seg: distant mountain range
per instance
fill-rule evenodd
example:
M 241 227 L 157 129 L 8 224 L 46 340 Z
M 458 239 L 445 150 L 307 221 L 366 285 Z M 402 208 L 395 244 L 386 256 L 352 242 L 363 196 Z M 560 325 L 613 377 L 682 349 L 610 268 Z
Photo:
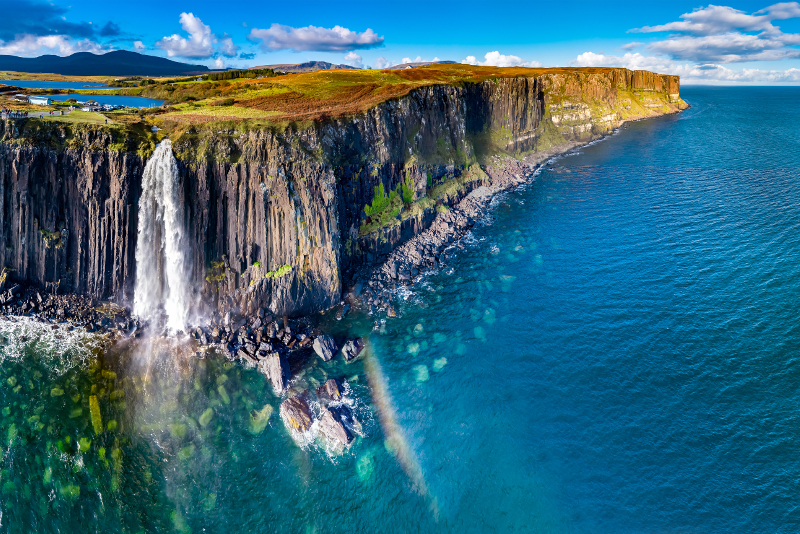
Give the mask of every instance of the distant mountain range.
M 64 57 L 52 55 L 46 55 L 34 58 L 25 58 L 8 55 L 0 55 L 0 70 L 35 73 L 49 73 L 78 76 L 156 76 L 191 75 L 209 72 L 209 68 L 203 65 L 195 65 L 178 62 L 164 58 L 127 51 L 113 51 L 100 55 L 87 52 L 80 52 Z
M 310 61 L 305 63 L 295 64 L 279 64 L 251 67 L 251 69 L 271 69 L 288 73 L 298 73 L 311 72 L 320 70 L 339 69 L 356 69 L 356 67 L 343 64 L 334 64 L 322 61 Z

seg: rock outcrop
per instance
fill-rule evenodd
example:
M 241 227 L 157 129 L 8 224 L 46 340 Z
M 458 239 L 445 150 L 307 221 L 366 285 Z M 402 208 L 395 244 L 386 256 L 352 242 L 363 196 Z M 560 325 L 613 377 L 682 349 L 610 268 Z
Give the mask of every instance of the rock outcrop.
M 682 110 L 678 77 L 621 69 L 576 69 L 574 73 L 547 74 L 456 85 L 430 85 L 379 105 L 357 117 L 276 129 L 217 125 L 185 131 L 173 139 L 185 205 L 183 217 L 191 246 L 191 276 L 196 298 L 213 312 L 236 308 L 247 314 L 265 306 L 276 316 L 309 314 L 340 304 L 344 288 L 356 271 L 381 262 L 399 246 L 428 229 L 437 217 L 494 178 L 484 170 L 491 154 L 524 155 L 597 139 L 625 121 Z M 135 255 L 142 171 L 157 134 L 150 134 L 145 145 L 134 143 L 132 133 L 119 128 L 75 126 L 32 119 L 0 122 L 0 266 L 12 269 L 12 278 L 42 287 L 130 304 L 136 275 Z M 411 276 L 403 271 L 393 279 Z

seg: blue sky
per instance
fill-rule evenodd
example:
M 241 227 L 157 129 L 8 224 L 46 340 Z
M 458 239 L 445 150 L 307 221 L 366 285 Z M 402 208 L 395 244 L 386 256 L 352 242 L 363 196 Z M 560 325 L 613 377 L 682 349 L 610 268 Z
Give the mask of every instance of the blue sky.
M 171 2 L 144 0 L 135 4 L 81 0 L 44 2 L 37 0 L 0 0 L 0 9 L 6 15 L 0 22 L 0 53 L 33 57 L 48 53 L 66 55 L 80 50 L 96 52 L 124 49 L 215 67 L 247 67 L 266 64 L 301 62 L 314 59 L 360 66 L 382 67 L 410 60 L 447 60 L 504 66 L 619 66 L 680 74 L 684 83 L 754 84 L 800 83 L 800 3 L 732 2 L 716 5 L 681 2 L 555 2 L 507 1 L 500 3 L 407 0 L 401 3 L 375 2 L 315 2 L 214 1 Z

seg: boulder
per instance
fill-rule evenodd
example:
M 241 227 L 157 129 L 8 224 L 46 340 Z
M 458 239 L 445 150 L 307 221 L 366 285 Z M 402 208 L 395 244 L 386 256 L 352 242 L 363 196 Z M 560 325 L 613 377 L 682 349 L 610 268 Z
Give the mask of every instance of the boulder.
M 310 429 L 313 422 L 312 414 L 308 404 L 302 395 L 298 395 L 285 400 L 280 407 L 280 415 L 286 426 L 291 430 L 298 432 L 305 432 Z
M 243 362 L 248 362 L 252 364 L 257 364 L 258 360 L 250 353 L 249 353 L 244 349 L 240 348 L 237 355 Z
M 258 362 L 258 370 L 268 378 L 276 394 L 279 395 L 283 393 L 287 387 L 290 376 L 290 370 L 286 358 L 277 352 L 273 352 L 268 354 Z
M 319 425 L 320 432 L 328 438 L 328 440 L 343 447 L 347 446 L 353 441 L 353 436 L 337 416 L 329 408 L 323 408 L 323 415 Z
M 322 400 L 327 400 L 338 401 L 342 399 L 342 395 L 339 383 L 334 379 L 329 379 L 316 390 L 317 396 Z
M 317 355 L 325 361 L 330 361 L 333 357 L 338 349 L 333 338 L 327 335 L 321 335 L 315 339 L 313 343 L 313 348 Z
M 344 303 L 339 309 L 337 312 L 336 317 L 337 320 L 340 320 L 349 312 L 350 308 L 348 304 Z
M 350 362 L 356 359 L 364 349 L 365 345 L 363 338 L 357 338 L 357 339 L 348 341 L 344 346 L 341 351 L 346 362 Z

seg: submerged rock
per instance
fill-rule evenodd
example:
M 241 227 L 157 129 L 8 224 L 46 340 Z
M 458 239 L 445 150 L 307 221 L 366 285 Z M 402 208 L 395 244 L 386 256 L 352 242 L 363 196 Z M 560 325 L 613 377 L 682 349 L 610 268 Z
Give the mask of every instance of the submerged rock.
M 313 422 L 313 418 L 308 404 L 302 395 L 298 395 L 285 400 L 280 407 L 280 415 L 288 429 L 303 433 L 309 430 Z
M 345 447 L 349 445 L 353 439 L 353 437 L 349 430 L 343 424 L 338 415 L 328 408 L 323 408 L 324 413 L 319 424 L 319 431 L 335 444 Z
M 276 394 L 280 395 L 286 390 L 290 373 L 289 365 L 284 356 L 277 352 L 273 352 L 268 354 L 258 362 L 258 370 L 268 378 Z
M 273 410 L 271 405 L 267 404 L 260 410 L 253 409 L 250 413 L 249 430 L 252 434 L 260 434 L 266 427 Z
M 363 338 L 357 338 L 357 339 L 348 341 L 342 349 L 342 353 L 344 358 L 346 362 L 350 362 L 356 359 L 364 349 L 365 345 Z
M 332 359 L 338 348 L 333 338 L 327 335 L 321 335 L 314 340 L 313 347 L 314 351 L 326 362 Z

